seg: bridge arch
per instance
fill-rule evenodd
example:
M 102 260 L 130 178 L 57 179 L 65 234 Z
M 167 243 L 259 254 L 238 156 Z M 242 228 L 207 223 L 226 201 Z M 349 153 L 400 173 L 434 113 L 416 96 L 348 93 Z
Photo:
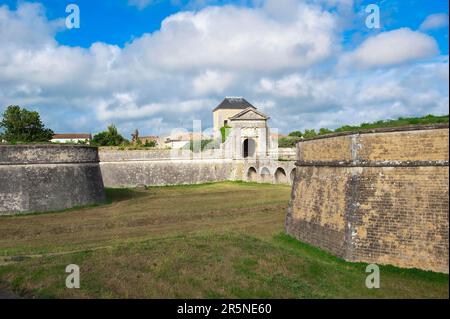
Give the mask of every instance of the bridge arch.
M 247 172 L 247 180 L 253 182 L 257 182 L 258 176 L 257 170 L 253 167 L 250 167 Z
M 266 183 L 271 183 L 272 181 L 272 177 L 269 168 L 265 167 L 262 167 L 260 171 L 261 182 Z
M 281 167 L 278 167 L 274 173 L 275 183 L 280 184 L 287 184 L 288 182 L 288 181 L 285 170 Z

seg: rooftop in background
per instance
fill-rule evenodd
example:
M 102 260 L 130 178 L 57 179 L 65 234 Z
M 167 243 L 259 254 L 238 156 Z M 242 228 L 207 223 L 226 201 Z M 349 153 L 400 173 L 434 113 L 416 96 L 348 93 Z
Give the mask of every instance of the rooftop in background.
M 226 97 L 213 111 L 213 112 L 219 109 L 245 109 L 249 107 L 256 109 L 256 107 L 255 107 L 242 97 Z

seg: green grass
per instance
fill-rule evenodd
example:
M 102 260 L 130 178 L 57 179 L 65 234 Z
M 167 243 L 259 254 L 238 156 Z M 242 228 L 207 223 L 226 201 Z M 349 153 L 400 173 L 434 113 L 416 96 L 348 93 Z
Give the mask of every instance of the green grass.
M 146 190 L 107 190 L 112 204 L 58 214 L 50 214 L 0 219 L 0 254 L 6 259 L 16 256 L 29 256 L 33 258 L 16 258 L 13 262 L 0 266 L 0 282 L 21 296 L 47 298 L 448 298 L 448 275 L 412 269 L 402 269 L 390 266 L 381 266 L 381 289 L 369 289 L 365 288 L 366 264 L 346 262 L 312 246 L 300 242 L 284 234 L 284 218 L 291 187 L 280 185 L 264 185 L 226 182 L 213 184 L 169 187 L 151 187 Z M 81 273 L 81 289 L 65 289 L 65 266 L 73 263 L 79 265 Z
M 421 117 L 399 118 L 395 120 L 390 119 L 388 120 L 382 120 L 370 123 L 363 123 L 360 125 L 355 126 L 347 125 L 341 127 L 334 130 L 334 132 L 342 132 L 355 131 L 367 129 L 385 128 L 392 127 L 399 127 L 413 125 L 427 125 L 436 124 L 449 123 L 449 115 L 441 116 L 428 115 Z
M 291 133 L 297 132 L 304 135 L 304 138 L 309 138 L 332 133 L 347 132 L 354 132 L 373 129 L 382 128 L 401 127 L 413 125 L 423 125 L 442 124 L 449 123 L 449 115 L 440 116 L 430 115 L 432 114 L 421 117 L 415 117 L 392 119 L 384 120 L 368 123 L 363 123 L 359 125 L 345 125 L 335 129 L 335 130 L 322 129 L 318 133 L 314 130 L 308 130 L 307 134 L 296 131 Z M 279 147 L 295 147 L 295 145 L 302 137 L 293 135 L 280 138 L 279 141 Z

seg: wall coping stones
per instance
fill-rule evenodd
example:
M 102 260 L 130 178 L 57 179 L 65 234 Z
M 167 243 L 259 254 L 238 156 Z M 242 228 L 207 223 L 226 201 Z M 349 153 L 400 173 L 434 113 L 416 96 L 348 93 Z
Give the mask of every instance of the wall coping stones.
M 21 144 L 19 145 L 0 145 L 0 165 L 21 165 L 44 164 L 64 164 L 93 163 L 99 163 L 98 149 L 97 147 L 81 145 L 67 145 L 45 144 Z
M 449 160 L 427 161 L 359 161 L 354 161 L 296 161 L 295 164 L 297 166 L 317 166 L 340 167 L 415 167 L 438 166 L 449 166 Z

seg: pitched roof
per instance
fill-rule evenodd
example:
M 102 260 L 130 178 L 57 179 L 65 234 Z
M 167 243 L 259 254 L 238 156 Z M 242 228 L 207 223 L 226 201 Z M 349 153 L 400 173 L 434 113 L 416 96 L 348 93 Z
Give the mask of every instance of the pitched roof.
M 213 112 L 219 109 L 245 109 L 249 107 L 256 109 L 256 107 L 255 107 L 242 97 L 226 97 L 213 111 Z
M 53 139 L 91 139 L 91 134 L 76 134 L 78 133 L 73 134 L 69 133 L 70 134 L 55 134 L 53 135 Z
M 261 118 L 268 121 L 269 117 L 261 112 L 260 112 L 254 108 L 248 107 L 234 116 L 230 117 L 230 120 L 244 120 L 253 119 L 251 120 L 257 119 L 261 119 Z M 253 114 L 251 115 L 249 117 L 249 114 Z M 243 116 L 246 115 L 248 116 Z

